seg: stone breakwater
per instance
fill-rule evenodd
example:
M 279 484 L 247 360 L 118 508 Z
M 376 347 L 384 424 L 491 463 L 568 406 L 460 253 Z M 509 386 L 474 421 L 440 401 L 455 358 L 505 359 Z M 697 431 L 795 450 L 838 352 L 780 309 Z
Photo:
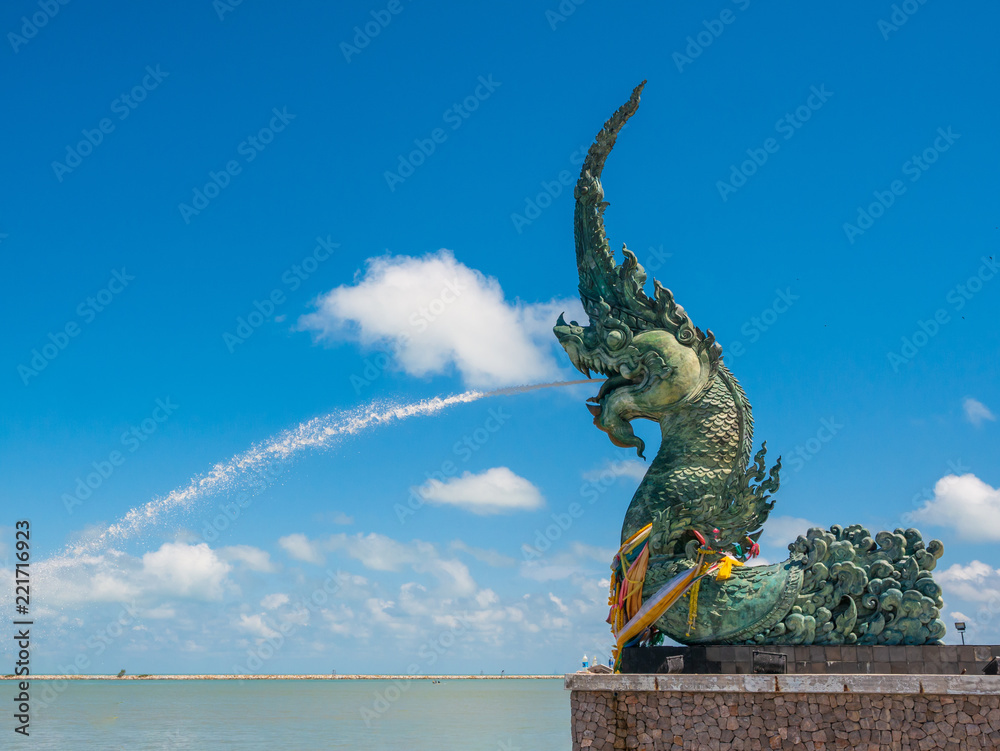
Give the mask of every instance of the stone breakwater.
M 1000 679 L 981 676 L 709 676 L 701 675 L 661 676 L 594 676 L 568 675 L 565 685 L 571 689 L 572 749 L 662 751 L 669 749 L 728 750 L 807 749 L 814 751 L 841 749 L 916 751 L 1000 748 Z

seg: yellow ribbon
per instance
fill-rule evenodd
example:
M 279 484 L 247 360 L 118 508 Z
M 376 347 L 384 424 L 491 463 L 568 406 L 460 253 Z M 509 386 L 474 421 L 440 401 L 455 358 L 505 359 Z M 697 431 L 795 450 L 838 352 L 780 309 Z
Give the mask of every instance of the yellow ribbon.
M 693 630 L 697 614 L 697 603 L 700 586 L 701 577 L 705 574 L 709 566 L 705 559 L 705 553 L 701 551 L 697 568 L 696 580 L 690 590 L 689 595 L 689 609 L 686 636 L 690 636 L 692 630 Z
M 689 591 L 690 600 L 686 636 L 690 636 L 696 622 L 701 578 L 711 566 L 704 560 L 704 553 L 698 571 L 698 578 Z M 731 577 L 733 566 L 743 566 L 744 563 L 727 554 L 717 562 L 716 581 L 725 581 Z
M 724 581 L 730 578 L 732 573 L 732 568 L 735 566 L 744 566 L 743 562 L 728 555 L 719 561 L 719 567 L 716 576 L 716 581 Z

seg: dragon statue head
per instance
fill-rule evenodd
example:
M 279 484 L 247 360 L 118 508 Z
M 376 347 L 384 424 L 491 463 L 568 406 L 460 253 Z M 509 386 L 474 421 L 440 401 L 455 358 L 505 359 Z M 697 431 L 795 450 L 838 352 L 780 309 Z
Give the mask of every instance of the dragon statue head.
M 672 293 L 655 280 L 653 298 L 644 291 L 647 275 L 634 254 L 623 245 L 624 262 L 618 266 L 607 240 L 602 217 L 607 205 L 600 179 L 605 161 L 622 127 L 637 109 L 644 80 L 605 124 L 589 150 L 574 191 L 575 201 L 574 230 L 581 302 L 591 322 L 586 327 L 560 317 L 553 331 L 574 365 L 589 378 L 592 370 L 607 377 L 597 396 L 587 401 L 596 425 L 619 447 L 635 447 L 642 457 L 645 443 L 633 433 L 630 421 L 638 417 L 658 421 L 671 411 L 698 398 L 711 382 L 719 366 L 721 350 L 710 330 L 706 334 L 692 324 L 683 307 L 675 303 Z

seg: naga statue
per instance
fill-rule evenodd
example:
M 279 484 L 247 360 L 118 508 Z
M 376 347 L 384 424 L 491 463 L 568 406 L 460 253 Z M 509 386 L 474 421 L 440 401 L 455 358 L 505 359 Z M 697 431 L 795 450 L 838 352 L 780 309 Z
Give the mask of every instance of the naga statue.
M 600 179 L 605 161 L 622 127 L 638 108 L 642 82 L 598 134 L 585 159 L 575 191 L 574 231 L 580 295 L 590 325 L 583 326 L 560 315 L 554 332 L 575 367 L 589 378 L 592 370 L 606 377 L 596 396 L 586 401 L 595 423 L 617 447 L 634 448 L 643 459 L 644 444 L 629 424 L 638 417 L 660 423 L 661 443 L 626 512 L 621 535 L 623 561 L 630 542 L 642 537 L 644 578 L 638 581 L 616 555 L 619 579 L 633 584 L 628 618 L 686 571 L 699 573 L 698 586 L 686 590 L 687 607 L 668 607 L 629 644 L 658 642 L 664 635 L 684 644 L 937 644 L 946 631 L 939 614 L 943 593 L 931 574 L 944 549 L 937 539 L 925 544 L 915 528 L 872 534 L 860 525 L 813 528 L 789 545 L 790 558 L 774 565 L 744 566 L 774 505 L 771 495 L 779 486 L 780 459 L 767 473 L 764 444 L 752 459 L 753 421 L 751 406 L 739 383 L 723 362 L 722 349 L 711 332 L 698 329 L 670 292 L 654 279 L 652 297 L 645 292 L 647 277 L 635 254 L 623 246 L 620 266 L 609 247 L 602 219 L 607 205 Z M 708 566 L 726 559 L 725 575 L 704 576 Z

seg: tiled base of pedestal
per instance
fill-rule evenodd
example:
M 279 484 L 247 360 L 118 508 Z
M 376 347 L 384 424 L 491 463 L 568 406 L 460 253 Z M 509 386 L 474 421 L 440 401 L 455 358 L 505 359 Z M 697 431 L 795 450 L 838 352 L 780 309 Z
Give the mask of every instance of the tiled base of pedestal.
M 571 692 L 573 750 L 611 751 L 616 749 L 721 751 L 726 750 L 807 749 L 814 751 L 841 749 L 916 751 L 1000 748 L 1000 678 L 995 676 L 883 675 L 608 675 L 573 674 L 566 677 L 566 686 Z

